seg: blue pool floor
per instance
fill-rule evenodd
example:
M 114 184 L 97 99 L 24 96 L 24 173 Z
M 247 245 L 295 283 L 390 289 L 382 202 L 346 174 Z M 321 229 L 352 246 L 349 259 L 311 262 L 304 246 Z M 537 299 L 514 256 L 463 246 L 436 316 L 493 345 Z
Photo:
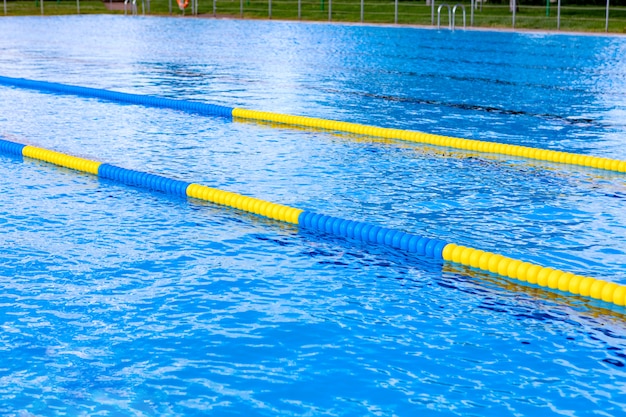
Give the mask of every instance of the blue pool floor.
M 195 200 L 137 189 L 33 160 L 0 155 L 0 382 L 0 415 L 265 415 L 620 416 L 626 410 L 624 310 L 371 245 L 328 236 Z M 0 75 L 342 120 L 625 159 L 624 38 L 377 27 L 206 19 L 130 18 L 117 15 L 3 19 L 0 29 Z M 623 174 L 305 129 L 282 128 L 54 94 L 0 87 L 0 135 L 6 139 L 183 180 L 193 181 L 297 207 L 437 237 L 624 284 L 626 280 L 625 186 Z

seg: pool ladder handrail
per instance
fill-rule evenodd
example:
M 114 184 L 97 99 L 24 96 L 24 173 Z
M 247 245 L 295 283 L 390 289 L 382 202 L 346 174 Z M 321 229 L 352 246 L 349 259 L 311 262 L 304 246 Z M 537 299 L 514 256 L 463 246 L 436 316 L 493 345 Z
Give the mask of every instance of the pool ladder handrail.
M 466 11 L 464 5 L 457 3 L 452 9 L 452 30 L 456 29 L 455 28 L 455 18 L 457 7 L 458 9 L 459 5 L 462 11 L 463 23 L 463 29 L 466 29 Z
M 127 15 L 127 4 L 131 3 L 131 10 L 132 16 L 136 16 L 138 15 L 137 6 L 137 0 L 124 0 L 124 15 Z M 145 5 L 144 0 L 141 0 L 142 11 L 142 15 L 145 15 Z M 149 14 L 150 4 L 150 0 L 147 0 L 148 12 Z
M 480 2 L 480 11 L 482 11 L 482 5 L 485 0 L 470 0 L 471 6 L 470 4 L 471 13 L 470 22 L 470 26 L 474 26 L 474 10 L 479 9 L 478 5 Z M 459 5 L 463 10 L 464 24 L 464 28 L 466 28 L 465 19 L 466 14 L 465 11 L 465 7 L 461 4 L 456 4 L 452 12 L 452 21 L 455 22 L 455 15 L 456 9 Z M 436 0 L 430 0 L 431 10 L 431 25 L 434 25 L 434 16 L 435 6 Z M 450 7 L 444 3 L 438 9 L 438 29 L 440 29 L 440 15 L 442 6 L 448 7 L 449 17 L 450 15 Z M 454 28 L 454 24 L 450 24 L 449 26 L 452 31 Z
M 447 3 L 443 3 L 438 6 L 437 11 L 437 29 L 440 29 L 441 10 L 443 7 L 447 8 L 448 12 L 449 28 L 452 29 L 452 17 L 450 7 Z
M 459 6 L 462 10 L 463 22 L 463 28 L 466 29 L 466 11 L 464 5 L 458 3 L 454 5 L 452 9 L 450 7 L 447 3 L 443 3 L 438 6 L 437 12 L 437 28 L 440 29 L 441 10 L 444 6 L 448 10 L 449 30 L 455 30 L 455 21 L 456 11 Z

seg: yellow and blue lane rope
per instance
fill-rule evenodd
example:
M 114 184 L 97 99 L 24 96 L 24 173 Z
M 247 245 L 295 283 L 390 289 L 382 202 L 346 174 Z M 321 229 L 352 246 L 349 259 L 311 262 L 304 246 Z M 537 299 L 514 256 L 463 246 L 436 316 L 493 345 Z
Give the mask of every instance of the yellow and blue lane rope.
M 297 225 L 301 228 L 385 246 L 430 258 L 467 266 L 480 270 L 546 288 L 558 290 L 568 294 L 587 297 L 620 306 L 626 306 L 626 286 L 603 280 L 571 273 L 523 261 L 498 254 L 401 231 L 364 222 L 342 219 L 267 201 L 194 183 L 168 178 L 160 175 L 142 172 L 68 155 L 54 151 L 0 139 L 0 153 L 40 160 L 132 186 L 144 188 L 182 197 L 194 198 L 266 217 L 272 219 Z
M 145 95 L 132 94 L 106 90 L 26 79 L 0 76 L 0 84 L 15 87 L 87 97 L 123 103 L 134 104 L 152 107 L 167 108 L 209 116 L 217 116 L 229 118 L 273 122 L 288 126 L 300 126 L 413 142 L 477 152 L 499 154 L 549 162 L 582 166 L 611 171 L 626 173 L 626 161 L 616 159 L 566 152 L 493 142 L 452 137 L 415 131 L 380 127 L 348 122 L 246 109 Z

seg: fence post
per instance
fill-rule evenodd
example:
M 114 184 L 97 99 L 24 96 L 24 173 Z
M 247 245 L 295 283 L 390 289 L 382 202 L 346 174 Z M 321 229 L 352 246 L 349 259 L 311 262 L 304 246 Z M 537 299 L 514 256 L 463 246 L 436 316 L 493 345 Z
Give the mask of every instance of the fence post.
M 298 0 L 298 20 L 301 20 L 301 0 Z
M 517 7 L 516 0 L 511 0 L 512 2 L 513 7 L 512 14 L 512 28 L 515 29 L 516 17 L 516 9 Z
M 430 0 L 431 2 L 431 25 L 434 25 L 434 16 L 435 4 L 435 0 Z
M 243 0 L 240 0 L 240 17 L 243 18 L 244 16 L 244 4 Z
M 360 15 L 360 20 L 362 24 L 364 21 L 364 0 L 361 0 L 361 11 L 360 9 L 361 14 Z M 6 3 L 6 0 L 5 1 Z
M 332 21 L 332 0 L 328 0 L 328 18 L 329 22 Z
M 395 0 L 395 10 L 394 23 L 397 24 L 398 22 L 398 0 Z
M 607 0 L 606 7 L 606 17 L 605 32 L 608 32 L 609 20 L 609 10 L 610 0 Z
M 560 30 L 560 18 L 561 4 L 561 0 L 558 0 L 557 7 L 557 30 Z

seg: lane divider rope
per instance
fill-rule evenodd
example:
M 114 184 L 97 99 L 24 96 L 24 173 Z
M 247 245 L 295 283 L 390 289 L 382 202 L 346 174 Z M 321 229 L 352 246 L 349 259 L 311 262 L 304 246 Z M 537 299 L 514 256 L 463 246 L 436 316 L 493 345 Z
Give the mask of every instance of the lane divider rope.
M 300 126 L 413 142 L 477 152 L 499 154 L 555 163 L 575 165 L 611 171 L 626 173 L 626 161 L 616 159 L 509 144 L 452 137 L 408 130 L 372 126 L 355 123 L 261 111 L 181 100 L 177 100 L 147 95 L 132 94 L 99 89 L 33 80 L 0 76 L 0 84 L 22 88 L 88 97 L 118 102 L 142 105 L 152 107 L 167 108 L 204 115 L 272 122 L 285 125 Z
M 108 90 L 77 86 L 33 80 L 0 76 L 0 84 L 10 86 L 34 90 L 72 95 L 90 98 L 96 98 L 104 100 L 122 103 L 141 105 L 148 107 L 167 108 L 198 114 L 213 116 L 232 117 L 232 107 L 181 100 L 170 99 L 156 96 L 132 94 Z
M 611 171 L 626 173 L 626 161 L 601 157 L 515 145 L 445 136 L 415 131 L 371 126 L 361 124 L 300 116 L 295 116 L 270 112 L 265 112 L 235 108 L 232 113 L 235 121 L 238 118 L 279 123 L 286 125 L 296 125 L 384 138 L 413 142 L 477 152 L 506 155 L 563 164 L 575 165 Z
M 587 297 L 620 306 L 626 305 L 626 286 L 603 280 L 571 273 L 515 259 L 498 254 L 401 231 L 364 222 L 349 220 L 308 211 L 198 184 L 172 179 L 159 175 L 132 170 L 68 155 L 54 151 L 0 139 L 0 154 L 26 157 L 47 162 L 132 186 L 144 188 L 177 196 L 193 198 L 236 209 L 272 219 L 297 225 L 299 228 L 385 246 L 430 258 L 459 264 L 542 287 L 558 290 L 565 293 Z

